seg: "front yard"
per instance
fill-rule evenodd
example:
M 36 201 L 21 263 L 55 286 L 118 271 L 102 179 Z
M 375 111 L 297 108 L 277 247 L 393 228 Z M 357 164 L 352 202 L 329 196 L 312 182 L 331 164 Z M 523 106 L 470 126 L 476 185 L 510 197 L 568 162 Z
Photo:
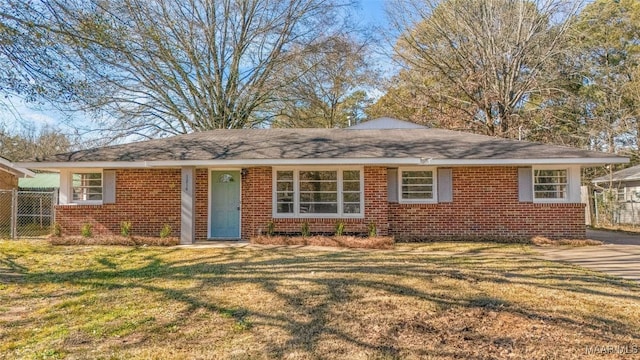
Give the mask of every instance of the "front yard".
M 329 251 L 276 247 L 254 248 L 173 248 L 97 246 L 53 246 L 44 241 L 0 241 L 0 358 L 139 358 L 143 359 L 274 358 L 300 359 L 317 358 L 383 359 L 406 358 L 482 359 L 501 358 L 585 358 L 595 346 L 613 346 L 631 351 L 640 346 L 640 286 L 636 283 L 575 267 L 539 260 L 530 246 L 481 243 L 446 243 L 399 245 L 392 251 L 335 250 Z M 628 354 L 612 354 L 608 357 L 629 358 Z

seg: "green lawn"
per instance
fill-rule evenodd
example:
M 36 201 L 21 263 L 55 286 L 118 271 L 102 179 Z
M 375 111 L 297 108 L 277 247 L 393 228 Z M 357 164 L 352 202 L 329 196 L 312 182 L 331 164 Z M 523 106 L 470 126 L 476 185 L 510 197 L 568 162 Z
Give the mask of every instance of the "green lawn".
M 44 241 L 0 241 L 0 358 L 139 358 L 143 359 L 274 358 L 300 359 L 333 358 L 366 359 L 445 358 L 481 359 L 504 358 L 585 358 L 585 348 L 592 345 L 640 346 L 640 288 L 638 284 L 575 267 L 535 259 L 535 251 L 524 245 L 452 243 L 399 245 L 395 251 L 326 251 L 274 248 L 236 248 L 214 249 L 99 246 L 52 246 Z

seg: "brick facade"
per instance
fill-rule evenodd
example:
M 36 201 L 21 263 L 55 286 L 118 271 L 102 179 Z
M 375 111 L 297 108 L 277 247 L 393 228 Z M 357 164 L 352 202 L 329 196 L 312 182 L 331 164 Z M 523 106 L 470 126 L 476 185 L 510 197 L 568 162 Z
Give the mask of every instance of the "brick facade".
M 551 238 L 567 238 L 580 239 L 585 238 L 584 204 L 545 204 L 521 203 L 518 199 L 518 176 L 516 167 L 468 167 L 466 168 L 453 168 L 453 202 L 434 204 L 405 204 L 393 203 L 389 205 L 389 220 L 390 232 L 398 238 L 447 239 L 454 238 L 530 238 L 536 236 L 543 236 Z
M 345 219 L 346 232 L 366 233 L 368 224 L 375 223 L 379 234 L 410 238 L 446 239 L 451 238 L 527 238 L 540 235 L 552 238 L 585 238 L 584 204 L 544 204 L 522 203 L 518 201 L 518 179 L 516 167 L 477 167 L 453 168 L 453 202 L 434 204 L 409 204 L 389 203 L 387 199 L 387 167 L 364 167 L 365 218 L 359 219 Z M 116 203 L 95 206 L 77 205 L 57 205 L 56 219 L 65 234 L 79 234 L 82 223 L 92 222 L 95 233 L 119 233 L 119 223 L 125 220 L 133 222 L 133 235 L 157 236 L 164 223 L 171 225 L 175 237 L 180 233 L 180 169 L 119 169 L 116 174 Z M 273 219 L 272 214 L 272 167 L 255 167 L 246 169 L 241 188 L 241 234 L 243 239 L 265 232 L 268 223 L 274 220 L 276 231 L 299 233 L 303 222 L 309 222 L 311 232 L 334 232 L 337 219 Z M 209 169 L 196 169 L 195 213 L 196 240 L 204 240 L 208 237 Z
M 94 234 L 120 234 L 120 221 L 132 221 L 132 235 L 158 236 L 164 224 L 171 225 L 173 236 L 178 236 L 180 232 L 180 218 L 181 174 L 180 169 L 118 169 L 116 173 L 116 203 L 99 205 L 56 205 L 56 221 L 61 227 L 63 234 L 68 235 L 80 235 L 80 229 L 84 223 L 92 223 Z

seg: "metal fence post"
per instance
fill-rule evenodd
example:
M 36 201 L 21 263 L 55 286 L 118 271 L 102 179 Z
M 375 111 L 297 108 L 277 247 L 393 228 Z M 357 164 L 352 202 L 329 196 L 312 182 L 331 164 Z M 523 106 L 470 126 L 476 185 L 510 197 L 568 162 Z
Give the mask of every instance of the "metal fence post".
M 18 211 L 17 194 L 17 190 L 13 189 L 11 193 L 12 194 L 11 199 L 11 203 L 10 226 L 10 231 L 11 237 L 12 239 L 16 239 L 18 235 L 17 232 L 17 215 Z
M 593 194 L 593 201 L 595 205 L 595 210 L 594 208 L 596 215 L 596 225 L 599 226 L 600 226 L 600 211 L 598 211 L 598 194 Z
M 51 229 L 49 230 L 53 230 L 55 228 L 56 218 L 56 213 L 55 209 L 57 204 L 58 206 L 59 195 L 58 191 L 53 191 L 51 205 L 51 218 L 50 225 Z

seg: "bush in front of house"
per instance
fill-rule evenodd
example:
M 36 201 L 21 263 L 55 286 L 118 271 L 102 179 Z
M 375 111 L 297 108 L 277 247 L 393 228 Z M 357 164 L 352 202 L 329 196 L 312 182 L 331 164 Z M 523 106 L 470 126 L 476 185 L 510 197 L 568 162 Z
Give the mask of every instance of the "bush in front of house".
M 125 237 L 129 237 L 131 234 L 132 222 L 130 221 L 124 221 L 120 222 L 120 234 Z
M 167 224 L 164 224 L 160 232 L 160 238 L 167 238 L 171 236 L 172 230 L 171 226 Z
M 99 235 L 91 237 L 75 236 L 51 237 L 49 240 L 52 245 L 113 245 L 136 246 L 174 246 L 179 244 L 179 239 L 175 237 L 167 237 L 163 238 L 155 237 L 133 236 L 109 235 Z
M 93 235 L 93 225 L 90 223 L 84 223 L 81 228 L 81 233 L 82 237 L 87 238 L 91 238 Z

